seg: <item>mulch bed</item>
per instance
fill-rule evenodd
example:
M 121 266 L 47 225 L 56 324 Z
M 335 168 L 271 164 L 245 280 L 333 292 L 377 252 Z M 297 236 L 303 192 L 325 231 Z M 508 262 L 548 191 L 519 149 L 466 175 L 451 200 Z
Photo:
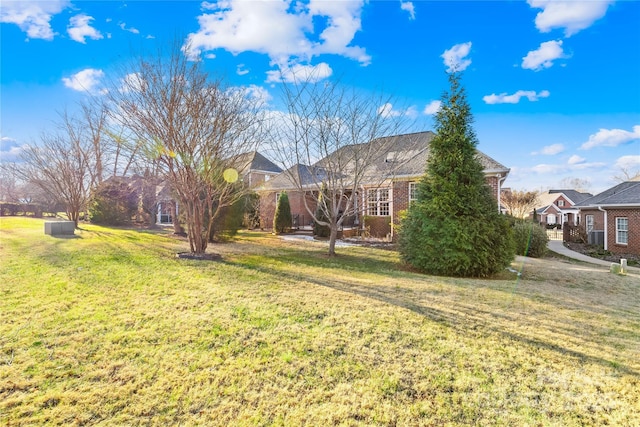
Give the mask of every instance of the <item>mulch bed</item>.
M 633 254 L 614 254 L 607 251 L 600 247 L 583 243 L 565 242 L 564 245 L 568 248 L 574 251 L 591 257 L 600 259 L 611 262 L 619 263 L 621 258 L 627 259 L 628 265 L 633 265 L 637 266 L 640 265 L 640 256 Z

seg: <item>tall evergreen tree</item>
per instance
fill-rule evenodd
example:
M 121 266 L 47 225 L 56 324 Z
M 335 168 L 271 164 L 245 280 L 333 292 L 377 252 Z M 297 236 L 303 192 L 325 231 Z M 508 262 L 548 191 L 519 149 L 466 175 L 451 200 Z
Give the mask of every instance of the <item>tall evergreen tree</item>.
M 471 277 L 485 277 L 504 269 L 513 258 L 514 252 L 510 229 L 504 217 L 498 211 L 495 198 L 485 180 L 482 165 L 476 156 L 477 139 L 472 127 L 473 120 L 464 88 L 460 85 L 460 73 L 450 73 L 449 77 L 450 89 L 442 96 L 442 106 L 436 117 L 435 129 L 436 135 L 430 144 L 430 151 L 425 175 L 418 186 L 418 200 L 411 205 L 401 225 L 399 241 L 401 255 L 404 261 L 423 272 L 437 275 Z
M 286 192 L 282 192 L 279 197 L 278 200 L 274 217 L 274 221 L 273 226 L 274 233 L 279 234 L 283 233 L 292 227 L 292 216 L 288 196 Z

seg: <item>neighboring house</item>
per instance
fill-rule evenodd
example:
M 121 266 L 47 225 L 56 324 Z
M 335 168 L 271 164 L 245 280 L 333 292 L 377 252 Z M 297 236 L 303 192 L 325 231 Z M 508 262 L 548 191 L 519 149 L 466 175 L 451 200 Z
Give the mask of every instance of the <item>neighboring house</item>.
M 619 184 L 579 203 L 575 206 L 580 210 L 581 222 L 584 226 L 591 243 L 596 243 L 601 239 L 605 250 L 615 253 L 640 255 L 640 181 L 628 181 Z
M 256 151 L 253 151 L 237 155 L 230 163 L 234 165 L 238 172 L 239 178 L 243 180 L 244 184 L 250 188 L 254 188 L 263 184 L 282 172 L 282 169 L 276 165 L 260 153 Z M 157 204 L 157 225 L 171 225 L 173 222 L 173 211 L 178 212 L 178 207 L 177 203 L 172 196 L 168 183 L 166 181 L 157 186 L 156 190 Z
M 394 236 L 394 226 L 399 223 L 399 214 L 408 208 L 410 202 L 416 198 L 418 182 L 425 172 L 429 153 L 429 144 L 435 135 L 432 131 L 386 137 L 393 138 L 393 150 L 386 153 L 379 153 L 378 162 L 368 166 L 374 171 L 368 176 L 376 176 L 375 180 L 361 182 L 361 188 L 349 189 L 345 193 L 357 192 L 357 211 L 355 215 L 346 219 L 342 227 L 364 227 L 375 237 Z M 274 178 L 256 190 L 260 195 L 260 210 L 261 224 L 263 228 L 271 228 L 277 200 L 281 192 L 287 192 L 295 227 L 307 227 L 312 225 L 313 221 L 305 207 L 304 200 L 305 196 L 311 209 L 316 209 L 312 198 L 308 193 L 317 189 L 317 184 L 314 180 L 322 176 L 322 166 L 333 154 L 313 165 L 304 165 L 298 164 Z M 477 151 L 478 158 L 483 166 L 487 184 L 491 187 L 498 210 L 501 185 L 509 173 L 509 169 L 485 154 Z M 384 171 L 388 169 L 388 163 L 394 159 L 409 159 L 393 170 L 393 175 L 385 175 Z M 289 176 L 294 173 L 308 190 L 300 191 L 293 183 Z M 378 144 L 385 138 L 380 138 L 367 144 Z M 390 144 L 379 144 L 384 147 Z M 350 149 L 344 146 L 341 150 Z
M 572 225 L 579 225 L 579 209 L 573 206 L 593 196 L 592 194 L 579 192 L 575 190 L 567 189 L 564 190 L 550 190 L 538 196 L 538 202 L 535 210 L 538 220 L 541 225 L 550 227 L 555 226 L 560 226 L 565 223 Z

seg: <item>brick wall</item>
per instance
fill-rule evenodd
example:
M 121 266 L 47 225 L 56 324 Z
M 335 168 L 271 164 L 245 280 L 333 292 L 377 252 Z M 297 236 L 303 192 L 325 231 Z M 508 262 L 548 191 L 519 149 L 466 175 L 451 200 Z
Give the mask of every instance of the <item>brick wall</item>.
M 586 221 L 586 215 L 593 215 L 594 219 L 594 225 L 593 230 L 599 231 L 604 229 L 604 212 L 600 211 L 597 209 L 581 209 L 579 214 L 580 218 L 580 225 L 586 227 L 587 222 Z
M 608 242 L 607 249 L 613 253 L 628 254 L 636 254 L 640 255 L 640 208 L 633 209 L 607 209 L 607 240 Z M 616 243 L 616 217 L 624 217 L 628 219 L 628 243 L 625 245 Z
M 260 225 L 262 229 L 272 229 L 276 206 L 276 192 L 260 192 Z M 299 191 L 287 191 L 292 215 L 294 218 L 297 214 L 300 221 L 299 226 L 309 226 L 312 219 L 305 207 L 303 198 L 305 194 Z M 307 202 L 311 209 L 315 209 L 315 203 L 312 197 L 307 195 Z
M 497 202 L 498 199 L 499 183 L 499 178 L 495 176 L 485 176 L 486 181 L 489 186 L 490 186 L 492 195 L 493 195 Z
M 607 223 L 606 227 L 607 241 L 607 249 L 613 253 L 626 254 L 640 254 L 640 208 L 634 209 L 606 209 L 607 213 Z M 604 212 L 597 209 L 586 209 L 582 208 L 580 212 L 580 224 L 586 227 L 586 215 L 593 215 L 594 219 L 594 225 L 593 230 L 599 231 L 605 230 L 604 217 Z M 628 241 L 627 245 L 619 244 L 616 243 L 616 217 L 626 217 L 628 220 Z
M 364 216 L 364 226 L 368 231 L 371 237 L 380 238 L 386 238 L 391 232 L 391 216 Z
M 404 210 L 408 209 L 409 205 L 409 185 L 410 181 L 395 181 L 392 186 L 393 204 L 393 213 L 392 211 L 393 224 L 396 225 L 399 223 L 399 213 Z

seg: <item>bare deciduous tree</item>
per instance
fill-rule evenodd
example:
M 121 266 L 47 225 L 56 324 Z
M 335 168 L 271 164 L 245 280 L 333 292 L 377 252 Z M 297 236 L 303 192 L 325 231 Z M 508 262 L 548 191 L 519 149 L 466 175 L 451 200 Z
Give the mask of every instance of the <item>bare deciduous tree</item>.
M 108 95 L 111 107 L 110 116 L 135 136 L 141 151 L 149 160 L 156 161 L 179 200 L 180 210 L 185 216 L 191 252 L 201 254 L 205 252 L 208 244 L 208 237 L 220 210 L 236 201 L 242 194 L 233 181 L 231 173 L 225 177 L 224 171 L 232 167 L 231 161 L 237 155 L 254 149 L 258 140 L 259 118 L 255 103 L 242 91 L 227 87 L 221 79 L 211 80 L 200 62 L 189 62 L 181 50 L 180 45 L 176 43 L 167 55 L 160 53 L 155 57 L 147 59 L 142 58 L 130 67 L 122 80 L 115 82 Z
M 535 208 L 537 203 L 539 194 L 537 191 L 515 190 L 505 189 L 501 195 L 501 204 L 508 210 L 509 214 L 517 218 L 524 218 L 528 216 L 531 211 Z
M 22 179 L 39 187 L 56 198 L 57 201 L 64 205 L 68 218 L 73 221 L 77 227 L 81 212 L 85 211 L 90 195 L 92 177 L 89 152 L 90 148 L 86 143 L 87 141 L 77 137 L 77 130 L 67 132 L 63 129 L 72 129 L 71 121 L 65 121 L 59 133 L 43 134 L 39 145 L 27 146 L 21 153 L 21 162 L 16 164 L 16 170 Z
M 337 83 L 321 83 L 299 82 L 291 84 L 283 84 L 284 101 L 288 109 L 287 113 L 277 118 L 272 139 L 274 152 L 285 169 L 285 173 L 292 185 L 306 197 L 302 197 L 307 212 L 317 224 L 329 227 L 329 256 L 335 255 L 335 244 L 338 231 L 347 217 L 362 213 L 364 203 L 357 203 L 362 197 L 363 184 L 378 186 L 391 179 L 398 168 L 409 159 L 394 155 L 395 138 L 389 136 L 398 134 L 404 124 L 403 115 L 390 113 L 391 104 L 387 98 L 360 94 Z M 384 171 L 372 166 L 384 164 Z M 410 147 L 404 147 L 404 153 L 411 152 Z
M 640 180 L 640 169 L 634 169 L 627 167 L 621 167 L 619 173 L 612 178 L 616 181 L 620 183 L 630 181 L 635 181 Z
M 564 189 L 573 189 L 579 192 L 589 192 L 591 186 L 591 182 L 587 179 L 583 179 L 572 177 L 568 177 L 560 180 L 560 187 Z

